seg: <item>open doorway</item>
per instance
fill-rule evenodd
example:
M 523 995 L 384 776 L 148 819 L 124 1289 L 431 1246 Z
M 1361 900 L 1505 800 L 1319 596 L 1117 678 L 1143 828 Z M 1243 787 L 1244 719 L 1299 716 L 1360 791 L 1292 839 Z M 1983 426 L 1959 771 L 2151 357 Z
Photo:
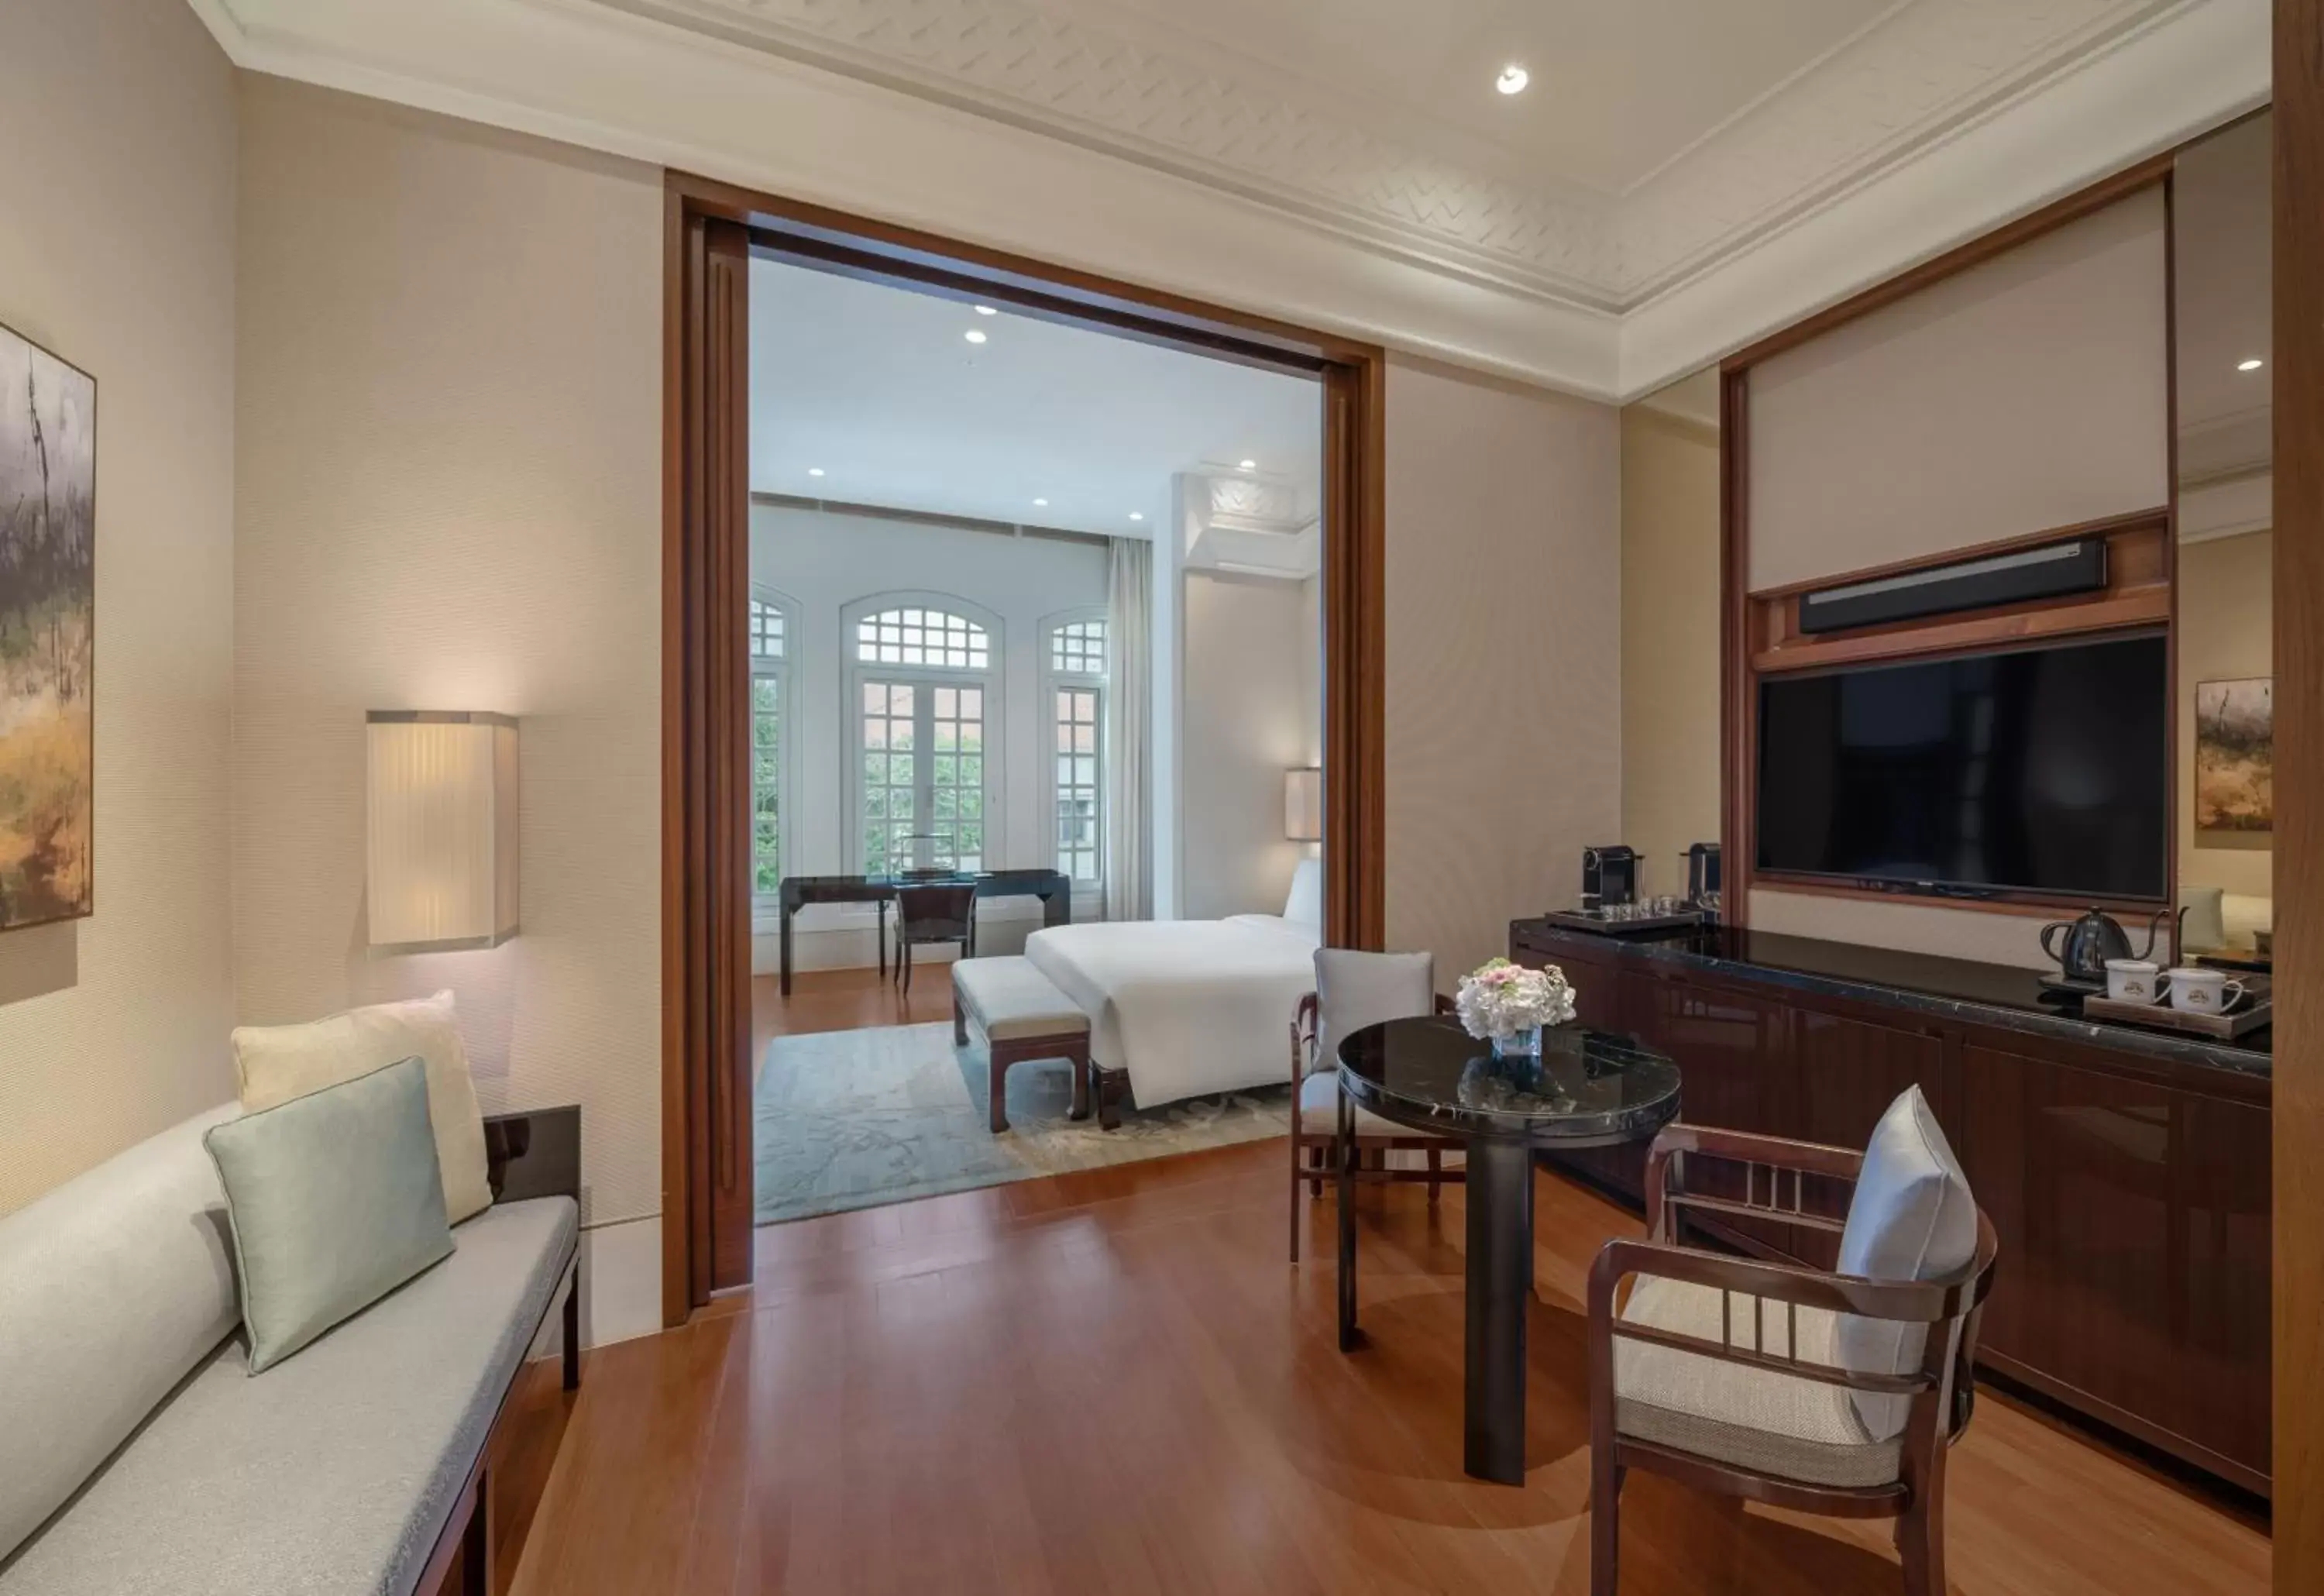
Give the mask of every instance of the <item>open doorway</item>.
M 750 263 L 750 629 L 752 692 L 753 1220 L 768 1223 L 1284 1135 L 1290 1092 L 1283 1037 L 1322 936 L 1321 826 L 1300 801 L 1322 766 L 1322 392 L 1319 379 L 851 272 L 768 245 Z M 975 976 L 1005 985 L 1012 1013 L 983 1015 Z
M 789 1039 L 853 1032 L 890 1047 L 925 1026 L 945 1039 L 918 1077 L 968 1101 L 991 1149 L 991 1112 L 1041 1121 L 1058 1097 L 1080 1140 L 1114 1162 L 1133 1139 L 1102 1124 L 1201 1098 L 1216 1102 L 1290 1074 L 1289 996 L 1252 995 L 1236 1046 L 1156 1047 L 1111 997 L 1151 953 L 1138 939 L 1249 918 L 1248 935 L 1304 922 L 1303 966 L 1316 942 L 1377 946 L 1380 932 L 1380 404 L 1383 362 L 1377 349 L 676 176 L 671 183 L 665 735 L 666 1319 L 750 1277 L 760 1181 L 757 1111 L 769 1049 Z M 933 447 L 893 448 L 881 486 L 872 459 L 839 466 L 841 438 L 794 447 L 756 448 L 753 275 L 770 269 L 814 275 L 820 289 L 877 290 L 944 325 L 890 363 L 889 400 L 859 399 L 856 433 L 930 413 L 972 434 L 1011 408 L 960 396 L 929 407 L 931 346 L 985 356 L 1070 333 L 1111 357 L 1171 358 L 1225 377 L 1258 376 L 1301 393 L 1305 446 L 1198 436 L 1132 466 L 1162 484 L 1133 494 L 1102 473 L 1114 445 L 1098 426 L 1109 387 L 1150 404 L 1119 431 L 1157 436 L 1149 373 L 1099 379 L 1087 419 L 1036 383 L 1015 408 L 1047 411 L 1068 447 L 1011 463 L 987 433 L 981 458 L 936 472 L 944 498 L 924 496 Z M 948 962 L 968 951 L 979 964 L 1031 964 L 1088 1022 L 1088 1067 L 1061 1067 L 1022 1047 L 994 1100 L 984 1023 L 954 1046 Z M 1289 706 L 1290 736 L 1246 740 L 1231 781 L 1204 784 L 1234 761 L 1206 755 L 1190 790 L 1186 713 L 1210 697 L 1231 704 L 1258 676 L 1235 650 L 1258 632 L 1290 665 L 1266 694 Z M 918 887 L 974 887 L 949 946 L 909 936 L 910 992 L 896 974 L 901 893 Z M 982 599 L 927 579 L 945 558 L 1017 567 Z M 1274 902 L 1218 881 L 1263 854 L 1300 880 Z M 1143 579 L 1148 648 L 1124 648 L 1121 588 Z M 800 412 L 819 427 L 846 409 L 833 383 L 814 384 Z M 1014 613 L 1050 577 L 1085 584 L 1102 564 L 1103 587 L 1043 597 L 1029 618 Z M 805 595 L 816 540 L 846 579 Z M 1023 507 L 964 496 L 985 470 Z M 982 793 L 962 803 L 973 719 Z M 1124 780 L 1109 745 L 1144 752 L 1143 779 Z M 791 919 L 792 993 L 781 997 L 783 919 Z M 1068 933 L 1088 943 L 1061 960 L 1035 955 Z M 1220 841 L 1216 815 L 1270 835 Z M 1149 724 L 1132 744 L 1119 717 L 1138 703 Z M 1268 526 L 1265 490 L 1277 491 L 1292 525 Z M 932 1177 L 975 1185 L 1011 1176 L 957 1169 Z M 811 904 L 830 876 L 854 903 Z M 1091 1122 L 1072 1121 L 1076 1080 L 1091 1093 Z M 1279 621 L 1252 621 L 1259 595 L 1281 600 Z M 798 1213 L 855 1204 L 826 1189 Z M 1180 1005 L 1207 1024 L 1234 1005 Z M 798 337 L 828 337 L 832 318 L 814 316 Z M 1029 485 L 1029 472 L 1054 473 L 1063 490 Z

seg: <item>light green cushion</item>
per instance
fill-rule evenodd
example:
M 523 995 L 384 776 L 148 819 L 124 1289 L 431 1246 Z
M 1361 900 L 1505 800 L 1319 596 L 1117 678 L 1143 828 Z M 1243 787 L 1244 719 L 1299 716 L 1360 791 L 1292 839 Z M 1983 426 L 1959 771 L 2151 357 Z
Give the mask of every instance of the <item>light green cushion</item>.
M 410 1057 L 344 1083 L 212 1128 L 204 1139 L 226 1195 L 253 1375 L 274 1364 L 452 1252 L 423 1063 Z

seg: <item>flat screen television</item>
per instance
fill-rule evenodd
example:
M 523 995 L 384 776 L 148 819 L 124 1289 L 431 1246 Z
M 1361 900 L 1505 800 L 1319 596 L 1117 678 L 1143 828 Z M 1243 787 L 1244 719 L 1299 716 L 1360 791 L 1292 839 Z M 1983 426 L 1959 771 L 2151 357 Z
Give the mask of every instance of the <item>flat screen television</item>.
M 2170 780 L 2168 645 L 2160 633 L 2023 648 L 1948 659 L 1763 677 L 1759 687 L 1755 866 L 1758 871 L 1950 893 L 2021 891 L 2064 896 L 2166 901 Z

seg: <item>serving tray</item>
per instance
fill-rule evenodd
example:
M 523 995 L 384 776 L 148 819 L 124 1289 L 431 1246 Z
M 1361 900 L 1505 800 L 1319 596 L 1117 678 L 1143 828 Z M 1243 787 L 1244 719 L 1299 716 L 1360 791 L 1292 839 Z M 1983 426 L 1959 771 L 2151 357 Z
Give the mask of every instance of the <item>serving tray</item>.
M 2124 1002 L 2098 995 L 2083 1000 L 2083 1017 L 2130 1024 L 2153 1029 L 2233 1041 L 2272 1023 L 2272 978 L 2262 975 L 2243 977 L 2246 992 L 2234 1010 L 2220 1016 L 2170 1008 L 2167 1000 L 2153 1003 Z

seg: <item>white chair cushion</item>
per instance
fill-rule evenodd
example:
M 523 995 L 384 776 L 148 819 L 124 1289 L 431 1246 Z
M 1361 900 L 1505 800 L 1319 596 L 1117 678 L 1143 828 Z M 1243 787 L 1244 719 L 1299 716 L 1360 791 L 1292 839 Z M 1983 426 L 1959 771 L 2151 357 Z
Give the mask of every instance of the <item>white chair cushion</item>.
M 1339 1084 L 1336 1071 L 1318 1071 L 1303 1081 L 1299 1095 L 1303 1134 L 1329 1134 L 1336 1125 Z M 1443 1139 L 1434 1132 L 1399 1125 L 1359 1106 L 1355 1117 L 1355 1130 L 1359 1136 L 1386 1136 Z
M 954 985 L 964 1007 L 991 1042 L 1088 1033 L 1089 1018 L 1029 961 L 1022 956 L 1011 955 L 958 960 L 952 964 Z
M 1318 1011 L 1316 1051 L 1311 1067 L 1317 1072 L 1337 1069 L 1340 1041 L 1355 1030 L 1390 1019 L 1430 1014 L 1434 1007 L 1433 955 L 1426 953 L 1386 954 L 1320 947 L 1314 954 Z
M 1877 1439 L 1868 1433 L 1845 1388 L 1618 1336 L 1614 1343 L 1616 1426 L 1623 1435 L 1757 1471 L 1810 1483 L 1842 1487 L 1877 1486 L 1898 1478 L 1900 1444 L 1895 1439 Z M 1798 1348 L 1790 1345 L 1791 1311 L 1787 1305 L 1738 1293 L 1727 1297 L 1727 1334 L 1722 1333 L 1722 1292 L 1692 1283 L 1642 1275 L 1621 1315 L 1624 1321 L 1812 1362 L 1833 1364 L 1836 1315 L 1806 1307 L 1797 1309 Z
M 1838 1272 L 1877 1279 L 1926 1281 L 1950 1276 L 1967 1266 L 1976 1254 L 1976 1207 L 1961 1168 L 1917 1084 L 1897 1096 L 1875 1128 L 1849 1208 L 1838 1258 Z M 1847 1315 L 1841 1316 L 1835 1342 L 1839 1363 L 1853 1371 L 1902 1374 L 1919 1367 L 1928 1327 Z M 1911 1402 L 1908 1397 L 1858 1392 L 1853 1400 L 1867 1429 L 1877 1439 L 1901 1435 Z

